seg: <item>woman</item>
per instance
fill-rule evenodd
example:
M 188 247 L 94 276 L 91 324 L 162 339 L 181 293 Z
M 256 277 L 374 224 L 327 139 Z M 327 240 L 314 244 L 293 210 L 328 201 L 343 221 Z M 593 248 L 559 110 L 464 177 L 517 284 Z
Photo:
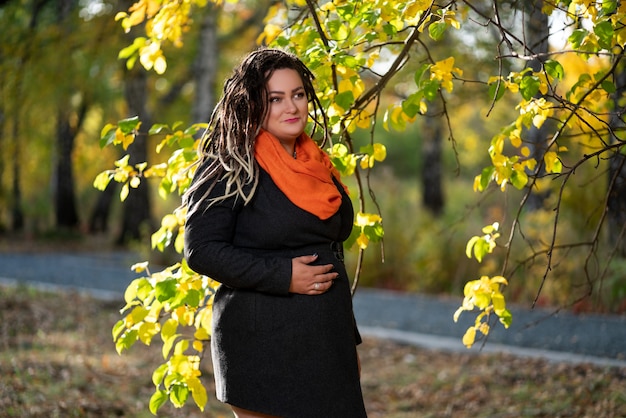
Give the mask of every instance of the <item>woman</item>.
M 211 348 L 218 399 L 231 405 L 236 417 L 331 418 L 366 417 L 359 378 L 359 365 L 356 347 L 361 341 L 354 319 L 348 278 L 343 262 L 342 242 L 350 235 L 353 219 L 353 209 L 346 189 L 328 158 L 304 131 L 309 117 L 309 104 L 326 136 L 325 119 L 312 84 L 314 76 L 297 57 L 278 49 L 259 49 L 246 57 L 225 84 L 223 95 L 212 116 L 209 128 L 199 147 L 199 166 L 184 201 L 188 208 L 185 235 L 185 256 L 191 269 L 221 282 L 214 298 Z

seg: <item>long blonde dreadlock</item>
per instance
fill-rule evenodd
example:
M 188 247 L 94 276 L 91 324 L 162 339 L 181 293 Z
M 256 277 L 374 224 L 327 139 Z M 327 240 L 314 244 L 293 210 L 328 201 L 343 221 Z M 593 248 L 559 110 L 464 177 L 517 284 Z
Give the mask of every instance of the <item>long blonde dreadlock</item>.
M 225 81 L 222 97 L 216 106 L 211 116 L 208 127 L 201 140 L 198 150 L 198 166 L 207 166 L 200 172 L 195 172 L 202 177 L 195 180 L 183 197 L 183 204 L 188 206 L 191 194 L 208 182 L 209 186 L 195 207 L 188 207 L 190 213 L 196 210 L 208 196 L 217 181 L 226 181 L 224 194 L 209 201 L 209 205 L 234 196 L 242 198 L 246 205 L 255 193 L 258 182 L 258 167 L 254 159 L 254 145 L 255 139 L 269 111 L 269 98 L 266 85 L 275 70 L 284 69 L 294 69 L 300 76 L 309 102 L 313 108 L 311 114 L 314 123 L 312 137 L 318 125 L 322 126 L 324 143 L 328 136 L 326 118 L 313 86 L 314 76 L 302 61 L 294 55 L 279 49 L 261 48 L 250 53 L 234 71 L 231 77 Z

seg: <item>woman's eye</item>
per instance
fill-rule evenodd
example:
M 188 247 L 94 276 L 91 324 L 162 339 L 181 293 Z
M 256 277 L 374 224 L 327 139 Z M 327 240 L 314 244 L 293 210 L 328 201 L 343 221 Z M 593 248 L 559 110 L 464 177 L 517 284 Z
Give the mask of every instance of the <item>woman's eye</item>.
M 304 92 L 302 92 L 295 94 L 294 98 L 295 97 L 297 99 L 301 99 L 306 97 Z
M 278 97 L 271 97 L 269 101 L 271 102 L 269 103 L 273 103 L 281 101 L 280 100 L 280 98 Z

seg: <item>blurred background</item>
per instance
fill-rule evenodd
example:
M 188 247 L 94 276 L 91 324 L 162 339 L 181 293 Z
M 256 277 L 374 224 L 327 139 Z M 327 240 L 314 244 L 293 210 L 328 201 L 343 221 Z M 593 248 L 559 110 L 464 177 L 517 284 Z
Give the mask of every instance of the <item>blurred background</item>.
M 126 35 L 114 16 L 131 5 L 125 2 L 98 0 L 0 0 L 0 251 L 23 249 L 85 251 L 133 250 L 161 265 L 176 261 L 177 253 L 150 253 L 150 235 L 158 228 L 161 217 L 180 204 L 179 197 L 159 198 L 156 183 L 145 182 L 122 204 L 119 198 L 119 185 L 113 182 L 103 193 L 92 186 L 97 173 L 110 168 L 125 152 L 112 147 L 101 148 L 99 142 L 103 126 L 138 114 L 146 127 L 158 123 L 187 125 L 207 121 L 223 81 L 241 56 L 258 46 L 256 41 L 265 24 L 263 19 L 274 1 L 241 1 L 219 9 L 209 6 L 199 10 L 181 48 L 167 46 L 168 70 L 162 75 L 145 71 L 138 65 L 129 70 L 117 54 L 133 41 L 134 31 Z M 461 93 L 450 97 L 447 106 L 455 142 L 451 143 L 446 122 L 432 115 L 417 118 L 403 133 L 376 127 L 376 140 L 387 147 L 387 160 L 374 168 L 368 177 L 384 220 L 385 242 L 369 246 L 360 278 L 360 286 L 461 297 L 464 283 L 495 271 L 504 258 L 504 248 L 479 264 L 465 256 L 466 242 L 494 219 L 512 219 L 517 211 L 521 192 L 511 188 L 504 194 L 496 188 L 478 194 L 471 189 L 474 179 L 489 162 L 486 143 L 513 118 L 505 97 L 494 109 L 485 92 L 467 82 Z M 562 201 L 559 240 L 570 242 L 585 241 L 593 232 L 593 218 L 602 215 L 594 210 L 606 193 L 606 181 L 601 179 L 588 188 L 588 179 L 601 176 L 583 166 Z M 430 44 L 428 48 L 441 56 L 454 55 L 467 81 L 495 72 L 494 45 L 488 33 L 451 32 L 449 41 Z M 558 306 L 576 301 L 589 290 L 583 272 L 587 248 L 572 248 L 560 255 L 538 299 L 539 306 Z M 536 297 L 544 274 L 545 258 L 530 256 L 525 245 L 513 243 L 513 253 L 520 266 L 513 271 L 506 300 L 529 305 Z M 626 262 L 616 257 L 593 297 L 575 305 L 575 309 L 622 313 L 626 308 Z M 549 196 L 524 213 L 526 241 L 541 246 L 551 239 L 554 196 Z M 416 55 L 403 73 L 392 80 L 385 100 L 391 104 L 404 97 L 422 58 Z M 168 156 L 154 153 L 160 137 L 139 137 L 129 150 L 135 162 L 146 160 L 156 164 Z M 575 81 L 577 68 L 587 71 L 598 62 L 571 60 L 567 71 Z M 355 131 L 355 143 L 367 144 L 368 132 Z M 514 4 L 502 12 L 513 20 L 517 11 Z M 355 253 L 347 252 L 347 265 L 354 269 Z M 552 48 L 561 48 L 562 38 L 551 38 Z M 571 155 L 580 155 L 585 145 L 582 139 L 579 150 L 572 146 Z

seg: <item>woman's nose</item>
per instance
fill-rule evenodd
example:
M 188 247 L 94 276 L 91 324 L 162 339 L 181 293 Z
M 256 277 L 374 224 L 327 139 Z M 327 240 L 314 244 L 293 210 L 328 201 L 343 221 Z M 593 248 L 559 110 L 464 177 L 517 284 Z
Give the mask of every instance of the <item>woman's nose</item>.
M 295 113 L 293 112 L 297 111 L 297 107 L 293 99 L 290 99 L 286 101 L 286 112 L 291 113 Z

